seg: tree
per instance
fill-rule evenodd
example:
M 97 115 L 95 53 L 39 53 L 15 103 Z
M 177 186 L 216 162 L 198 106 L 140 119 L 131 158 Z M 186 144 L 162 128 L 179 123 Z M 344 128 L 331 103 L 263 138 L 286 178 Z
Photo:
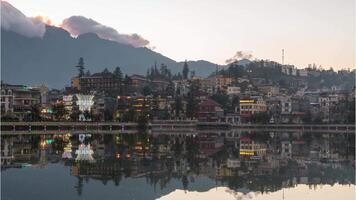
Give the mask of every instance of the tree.
M 152 88 L 148 85 L 144 86 L 142 89 L 142 93 L 144 96 L 151 95 L 153 92 Z
M 119 78 L 120 82 L 123 78 L 123 74 L 119 66 L 118 66 L 114 69 L 113 73 L 118 80 Z
M 75 67 L 77 67 L 79 72 L 78 76 L 80 77 L 84 76 L 84 68 L 85 70 L 84 63 L 84 59 L 81 57 L 80 56 L 78 63 Z
M 183 73 L 183 79 L 188 79 L 189 69 L 187 62 L 187 60 L 185 60 L 183 67 L 182 75 Z
M 175 103 L 175 113 L 176 117 L 179 117 L 180 113 L 182 109 L 182 102 L 180 97 L 178 96 L 176 96 Z
M 85 76 L 90 76 L 91 74 L 89 70 L 87 70 L 85 74 Z
M 106 68 L 101 72 L 105 74 L 106 74 L 110 73 L 108 69 Z
M 31 108 L 32 121 L 39 121 L 41 118 L 41 105 L 39 104 L 34 104 L 36 105 L 32 105 Z
M 67 113 L 66 108 L 65 110 L 65 105 L 62 103 L 58 103 L 60 104 L 55 104 L 53 107 L 53 111 L 55 116 L 57 120 L 62 120 Z
M 200 86 L 198 81 L 193 81 L 190 86 L 188 95 L 187 100 L 187 113 L 186 113 L 188 118 L 192 118 L 196 117 L 196 115 L 198 108 L 198 102 L 195 96 L 196 92 L 198 92 Z

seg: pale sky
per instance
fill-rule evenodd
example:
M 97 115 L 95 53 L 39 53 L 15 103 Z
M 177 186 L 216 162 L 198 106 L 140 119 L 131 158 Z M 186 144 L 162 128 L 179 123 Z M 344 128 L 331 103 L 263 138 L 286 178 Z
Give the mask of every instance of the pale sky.
M 253 54 L 256 59 L 268 59 L 281 62 L 281 49 L 285 49 L 285 64 L 295 64 L 298 68 L 305 67 L 310 63 L 315 63 L 325 68 L 334 67 L 334 69 L 347 68 L 355 68 L 355 0 L 349 0 L 199 0 L 72 0 L 8 0 L 8 2 L 28 16 L 44 15 L 56 24 L 60 24 L 62 20 L 74 15 L 81 15 L 95 20 L 103 24 L 114 28 L 120 33 L 137 33 L 149 41 L 156 51 L 177 61 L 202 59 L 221 64 L 225 64 L 225 60 L 233 56 L 236 51 L 247 51 Z

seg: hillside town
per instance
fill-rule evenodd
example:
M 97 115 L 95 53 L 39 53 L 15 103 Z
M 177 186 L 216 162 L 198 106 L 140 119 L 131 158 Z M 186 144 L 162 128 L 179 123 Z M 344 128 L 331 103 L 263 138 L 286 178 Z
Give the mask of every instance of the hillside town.
M 181 73 L 172 74 L 168 67 L 162 63 L 159 67 L 156 63 L 148 69 L 146 75 L 125 75 L 117 66 L 112 72 L 106 69 L 101 72 L 92 73 L 85 69 L 84 59 L 80 58 L 77 65 L 78 75 L 71 78 L 70 85 L 62 89 L 50 89 L 45 85 L 38 86 L 14 85 L 1 82 L 1 107 L 2 121 L 107 121 L 130 122 L 157 120 L 195 120 L 205 122 L 223 122 L 236 124 L 253 123 L 291 124 L 312 123 L 316 124 L 327 123 L 342 123 L 351 124 L 355 122 L 355 71 L 345 70 L 334 71 L 333 69 L 325 70 L 312 65 L 304 69 L 299 69 L 292 65 L 283 65 L 276 62 L 260 60 L 244 62 L 235 62 L 225 67 L 217 67 L 216 72 L 207 77 L 196 76 L 194 71 L 190 71 L 187 62 L 185 62 Z

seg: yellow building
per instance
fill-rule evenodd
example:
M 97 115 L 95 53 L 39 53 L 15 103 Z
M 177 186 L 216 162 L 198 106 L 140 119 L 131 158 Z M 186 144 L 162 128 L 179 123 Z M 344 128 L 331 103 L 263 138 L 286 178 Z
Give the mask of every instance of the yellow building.
M 267 146 L 266 144 L 254 141 L 251 138 L 247 137 L 241 137 L 240 140 L 240 156 L 247 157 L 255 156 L 259 156 L 262 157 L 266 155 Z
M 77 88 L 75 89 L 80 90 L 80 81 L 79 77 L 75 77 L 71 79 L 71 84 L 72 88 Z
M 246 99 L 241 99 L 240 102 L 240 114 L 243 115 L 251 115 L 257 113 L 264 112 L 268 111 L 267 110 L 266 102 L 261 98 L 250 98 Z

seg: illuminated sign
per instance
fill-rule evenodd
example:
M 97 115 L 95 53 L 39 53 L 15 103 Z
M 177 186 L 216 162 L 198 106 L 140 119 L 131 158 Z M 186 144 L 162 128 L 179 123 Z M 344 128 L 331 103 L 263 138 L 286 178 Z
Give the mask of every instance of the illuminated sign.
M 76 102 L 79 107 L 79 110 L 83 112 L 86 111 L 90 111 L 92 106 L 93 106 L 94 102 L 93 100 L 94 96 L 95 95 L 88 95 L 76 94 L 77 100 L 78 98 L 77 102 Z
M 255 100 L 240 100 L 240 103 L 255 103 Z

